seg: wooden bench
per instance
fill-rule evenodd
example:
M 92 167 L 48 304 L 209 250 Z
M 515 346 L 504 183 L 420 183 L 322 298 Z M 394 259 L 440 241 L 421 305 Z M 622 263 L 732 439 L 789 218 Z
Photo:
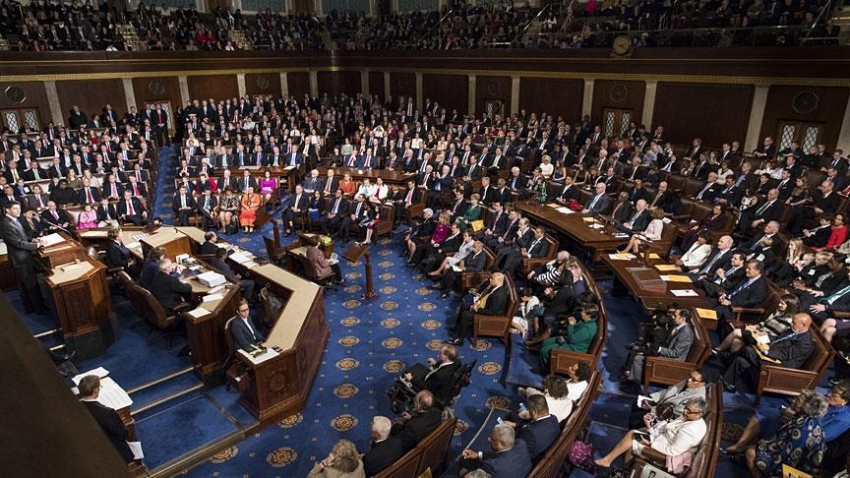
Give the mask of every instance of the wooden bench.
M 652 356 L 646 356 L 643 378 L 644 390 L 648 392 L 650 383 L 656 383 L 666 385 L 673 385 L 687 378 L 693 370 L 702 366 L 710 354 L 711 342 L 706 329 L 694 312 L 689 322 L 693 330 L 694 338 L 685 361 L 678 361 L 671 358 Z
M 831 363 L 835 355 L 835 351 L 827 341 L 818 327 L 814 326 L 809 328 L 814 348 L 809 357 L 800 369 L 792 369 L 776 365 L 772 365 L 762 362 L 758 379 L 756 394 L 756 407 L 759 404 L 762 394 L 766 392 L 792 396 L 797 396 L 802 389 L 814 389 L 820 381 L 821 377 Z
M 475 314 L 474 319 L 474 338 L 477 342 L 478 336 L 497 337 L 501 338 L 507 348 L 510 344 L 509 331 L 511 322 L 516 313 L 520 303 L 513 279 L 510 275 L 505 274 L 505 285 L 509 293 L 505 314 L 506 315 L 494 316 Z
M 534 478 L 548 478 L 560 476 L 569 454 L 569 450 L 582 431 L 588 419 L 590 408 L 598 396 L 601 377 L 600 372 L 594 371 L 589 380 L 588 387 L 580 399 L 575 405 L 570 415 L 564 424 L 560 435 L 543 456 L 534 466 L 528 476 Z
M 457 422 L 456 417 L 442 422 L 436 429 L 418 443 L 415 447 L 396 462 L 376 475 L 377 478 L 417 478 L 428 469 L 434 476 L 438 476 L 437 471 L 442 470 L 445 466 L 447 456 Z
M 691 466 L 683 476 L 687 478 L 701 478 L 714 477 L 720 452 L 720 446 L 723 423 L 723 396 L 721 384 L 717 383 L 708 387 L 706 395 L 707 409 L 708 413 L 704 418 L 706 425 L 706 434 L 701 445 L 692 458 Z M 647 453 L 644 457 L 637 456 L 631 466 L 632 476 L 641 476 L 642 470 L 647 463 L 666 471 L 666 456 L 656 453 Z

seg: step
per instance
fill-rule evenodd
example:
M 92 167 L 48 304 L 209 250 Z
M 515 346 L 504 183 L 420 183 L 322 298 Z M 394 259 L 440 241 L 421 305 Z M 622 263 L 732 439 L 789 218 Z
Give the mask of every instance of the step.
M 153 407 L 189 392 L 203 387 L 203 385 L 194 374 L 194 367 L 190 366 L 151 381 L 128 390 L 128 393 L 133 401 L 132 410 L 134 415 Z
M 162 413 L 191 401 L 196 400 L 203 396 L 203 384 L 200 383 L 195 385 L 178 390 L 147 403 L 137 408 L 135 402 L 131 408 L 131 414 L 137 422 L 143 421 L 154 417 Z

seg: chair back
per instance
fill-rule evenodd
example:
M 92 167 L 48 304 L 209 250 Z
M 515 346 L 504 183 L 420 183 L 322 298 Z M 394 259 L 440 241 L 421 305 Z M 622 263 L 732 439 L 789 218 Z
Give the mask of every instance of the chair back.
M 447 457 L 457 423 L 457 418 L 443 421 L 433 432 L 421 440 L 417 447 L 422 449 L 421 460 L 417 472 L 417 476 L 422 475 L 428 468 L 432 471 L 441 469 L 445 462 Z
M 224 327 L 224 331 L 225 341 L 227 349 L 227 354 L 228 360 L 233 357 L 236 351 L 234 339 L 232 333 L 232 327 L 233 321 L 237 318 L 234 316 L 227 320 Z
M 313 264 L 306 255 L 297 255 L 303 270 L 305 277 L 310 280 L 314 282 L 319 282 L 325 280 L 334 275 L 332 270 L 327 274 L 323 276 L 319 276 Z
M 685 477 L 690 478 L 709 477 L 714 476 L 720 449 L 720 442 L 723 423 L 723 410 L 722 403 L 723 395 L 720 383 L 716 383 L 707 387 L 706 396 L 707 409 L 708 413 L 704 419 L 706 423 L 706 434 L 701 445 L 693 456 L 691 465 Z
M 169 315 L 156 298 L 146 289 L 134 283 L 130 290 L 131 296 L 136 295 L 143 315 L 148 322 L 161 329 L 167 328 L 174 324 L 176 317 L 173 315 Z
M 376 478 L 417 478 L 420 465 L 423 456 L 421 452 L 417 447 L 407 453 L 400 459 L 393 464 L 376 475 Z
M 687 357 L 686 362 L 693 363 L 696 368 L 700 367 L 707 359 L 710 354 L 710 348 L 711 342 L 706 329 L 695 312 L 689 320 L 692 327 L 694 338 Z

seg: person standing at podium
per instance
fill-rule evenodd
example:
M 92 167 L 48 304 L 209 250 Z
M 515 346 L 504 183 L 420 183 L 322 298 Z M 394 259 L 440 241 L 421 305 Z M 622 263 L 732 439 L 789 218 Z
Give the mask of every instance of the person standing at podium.
M 126 463 L 130 463 L 134 460 L 134 456 L 128 444 L 129 434 L 127 429 L 117 412 L 113 409 L 97 401 L 101 387 L 100 378 L 96 375 L 88 375 L 83 377 L 78 386 L 81 398 L 80 400 L 89 411 Z
M 19 219 L 21 215 L 21 205 L 17 202 L 10 202 L 5 207 L 6 214 L 0 222 L 0 235 L 6 243 L 9 260 L 14 269 L 25 313 L 30 314 L 46 315 L 49 311 L 44 307 L 45 302 L 42 297 L 36 276 L 35 263 L 32 253 L 41 247 L 41 240 L 37 238 L 29 240 Z
M 254 346 L 262 343 L 264 339 L 262 334 L 250 316 L 250 308 L 247 299 L 241 299 L 237 308 L 237 315 L 231 319 L 231 332 L 237 349 L 248 351 Z

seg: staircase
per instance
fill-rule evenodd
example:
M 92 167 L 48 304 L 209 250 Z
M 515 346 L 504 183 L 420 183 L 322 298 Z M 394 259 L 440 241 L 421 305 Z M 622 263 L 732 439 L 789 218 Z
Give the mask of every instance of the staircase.
M 147 51 L 147 44 L 139 39 L 137 30 L 131 24 L 121 24 L 117 26 L 118 33 L 119 32 L 127 45 L 134 51 Z

